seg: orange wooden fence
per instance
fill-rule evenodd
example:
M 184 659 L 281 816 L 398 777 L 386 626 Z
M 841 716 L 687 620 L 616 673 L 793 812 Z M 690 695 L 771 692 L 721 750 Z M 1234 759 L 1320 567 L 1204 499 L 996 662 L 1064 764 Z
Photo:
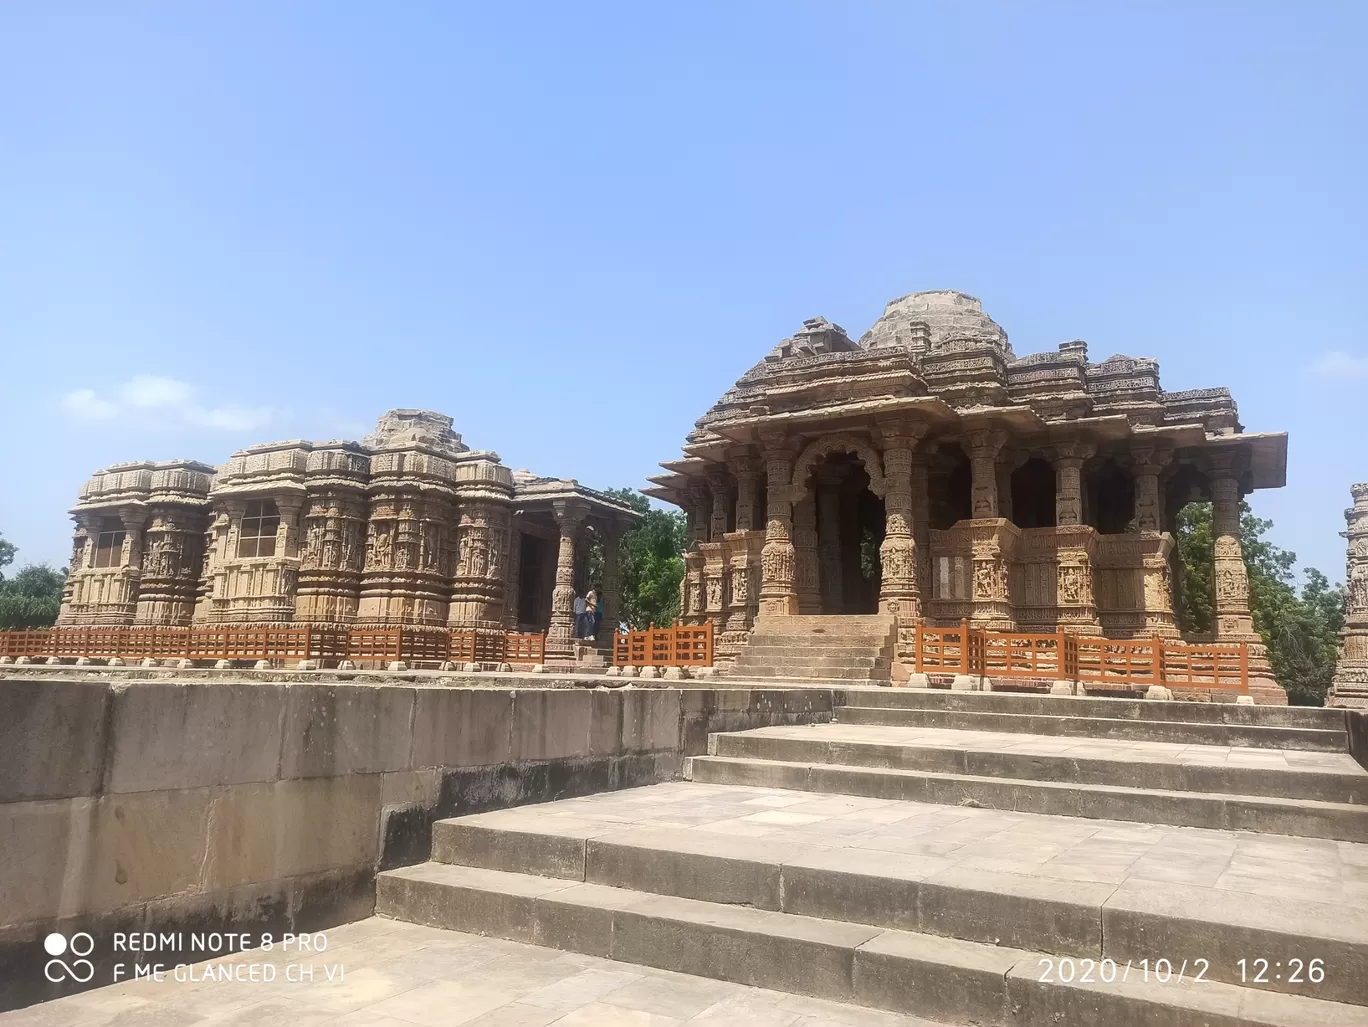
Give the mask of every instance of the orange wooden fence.
M 1067 632 L 1045 633 L 994 632 L 970 627 L 966 619 L 959 626 L 935 628 L 920 622 L 915 626 L 915 672 L 985 675 L 991 678 L 1023 678 L 1076 681 L 1097 687 L 1137 688 L 1151 685 L 1197 687 L 1248 693 L 1248 647 L 1244 643 L 1212 645 L 1192 644 L 1155 637 L 1147 639 L 1119 640 L 1075 635 Z
M 676 624 L 667 628 L 657 628 L 652 624 L 647 630 L 615 633 L 612 659 L 615 665 L 654 666 L 711 666 L 713 662 L 713 624 L 709 621 L 701 625 L 688 625 Z
M 200 627 L 79 627 L 24 631 L 0 631 L 0 657 L 123 659 L 189 659 L 199 661 L 313 660 L 333 664 L 345 660 L 374 666 L 400 660 L 412 666 L 437 665 L 444 662 L 511 663 L 544 663 L 545 635 L 441 628 L 410 628 L 264 627 L 256 625 Z

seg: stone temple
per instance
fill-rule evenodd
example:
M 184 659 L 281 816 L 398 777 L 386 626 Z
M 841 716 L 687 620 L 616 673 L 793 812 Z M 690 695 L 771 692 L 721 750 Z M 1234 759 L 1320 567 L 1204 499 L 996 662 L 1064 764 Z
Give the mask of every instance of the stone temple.
M 220 468 L 192 461 L 122 463 L 98 472 L 84 485 L 72 513 L 76 526 L 67 590 L 58 625 L 329 624 L 356 626 L 437 626 L 548 631 L 547 652 L 568 655 L 573 650 L 572 603 L 576 588 L 584 592 L 588 544 L 615 541 L 636 516 L 625 504 L 575 482 L 509 470 L 492 451 L 470 450 L 445 414 L 403 409 L 389 411 L 362 442 L 270 442 L 238 451 Z M 616 623 L 619 602 L 617 545 L 604 545 L 602 601 L 608 623 Z
M 1252 624 L 1239 531 L 1238 502 L 1252 490 L 1285 485 L 1286 434 L 1246 432 L 1227 388 L 1164 391 L 1156 360 L 1118 355 L 1094 363 L 1084 341 L 1062 342 L 1055 351 L 1019 357 L 976 298 L 956 291 L 930 291 L 896 298 L 858 342 L 823 317 L 810 319 L 741 377 L 701 419 L 649 493 L 686 511 L 691 539 L 682 604 L 685 621 L 713 620 L 722 658 L 740 656 L 756 625 L 769 631 L 785 617 L 875 615 L 899 625 L 961 623 L 998 631 L 1066 631 L 1114 639 L 1179 638 L 1174 598 L 1186 585 L 1173 549 L 1176 520 L 1184 505 L 1199 500 L 1214 504 L 1214 638 L 1189 640 L 1249 643 L 1251 692 L 1262 702 L 1286 702 Z M 836 642 L 839 620 L 823 628 Z

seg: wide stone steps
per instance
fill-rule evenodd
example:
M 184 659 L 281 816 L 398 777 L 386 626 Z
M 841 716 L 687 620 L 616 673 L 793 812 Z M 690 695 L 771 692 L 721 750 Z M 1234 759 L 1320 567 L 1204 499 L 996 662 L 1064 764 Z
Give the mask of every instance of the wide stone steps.
M 1195 744 L 1229 745 L 1259 748 L 1291 748 L 1325 752 L 1347 752 L 1347 734 L 1342 719 L 1337 727 L 1292 727 L 1260 724 L 1191 722 L 1168 719 L 1139 720 L 1128 717 L 1084 716 L 1074 712 L 1069 699 L 1057 698 L 1056 713 L 1012 713 L 970 709 L 851 705 L 839 707 L 833 719 L 847 724 L 909 726 L 1002 732 L 1017 732 L 1036 735 L 1103 738 Z M 861 692 L 855 699 L 860 702 L 868 701 L 869 692 Z M 1157 703 L 1153 705 L 1186 705 Z
M 1191 792 L 1009 779 L 956 774 L 716 757 L 691 757 L 684 773 L 695 782 L 790 789 L 950 805 L 962 805 L 1050 815 L 1256 832 L 1368 843 L 1368 806 L 1310 800 L 1241 795 L 1206 795 Z
M 948 1022 L 1035 1027 L 1102 1024 L 1225 1027 L 1244 1025 L 1364 1024 L 1368 1015 L 1368 923 L 1335 903 L 1289 903 L 1266 897 L 1193 888 L 1031 878 L 879 853 L 702 832 L 687 828 L 628 828 L 556 816 L 551 803 L 540 817 L 535 806 L 434 824 L 433 862 L 379 874 L 376 911 L 381 915 L 747 984 L 898 1011 Z M 1240 986 L 1240 961 L 1256 951 L 1272 963 L 1321 958 L 1325 977 L 1316 984 L 1280 980 L 1258 989 Z M 1165 985 L 1155 979 L 1155 962 L 1165 958 Z M 1185 984 L 1171 979 L 1185 963 Z
M 1287 706 L 1255 706 L 1232 703 L 1140 700 L 1093 697 L 1072 697 L 1004 692 L 957 691 L 941 689 L 872 688 L 846 692 L 842 699 L 848 705 L 865 707 L 1029 714 L 1063 715 L 1094 718 L 1317 728 L 1345 730 L 1345 711 L 1323 708 Z
M 819 729 L 783 727 L 711 735 L 710 755 L 733 758 L 936 773 L 1029 781 L 1311 800 L 1348 804 L 1368 804 L 1368 773 L 1346 754 L 1326 757 L 1323 770 L 1320 763 L 1249 765 L 1222 748 L 1212 747 L 1209 754 L 1188 746 L 1176 754 L 1167 746 L 1081 743 L 1061 750 L 1054 739 L 1043 738 L 1023 749 L 1018 736 L 1005 734 L 989 741 L 979 732 L 876 727 L 842 729 L 840 724 Z

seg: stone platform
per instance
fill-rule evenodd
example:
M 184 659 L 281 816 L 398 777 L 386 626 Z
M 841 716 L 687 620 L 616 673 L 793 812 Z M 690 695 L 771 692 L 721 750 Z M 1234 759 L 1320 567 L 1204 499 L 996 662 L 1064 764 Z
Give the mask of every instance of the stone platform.
M 1346 754 L 1343 714 L 1308 710 L 868 689 L 847 692 L 832 724 L 714 733 L 707 754 L 687 762 L 689 780 L 449 820 L 434 825 L 431 861 L 378 875 L 377 910 L 381 915 L 953 1023 L 1012 1025 L 1098 1024 L 1215 1027 L 1368 1023 L 1368 773 Z M 919 712 L 983 717 L 982 729 L 899 722 Z M 1258 957 L 1271 963 L 1264 982 L 1252 982 Z M 1045 734 L 1032 729 L 1058 720 L 1075 726 Z

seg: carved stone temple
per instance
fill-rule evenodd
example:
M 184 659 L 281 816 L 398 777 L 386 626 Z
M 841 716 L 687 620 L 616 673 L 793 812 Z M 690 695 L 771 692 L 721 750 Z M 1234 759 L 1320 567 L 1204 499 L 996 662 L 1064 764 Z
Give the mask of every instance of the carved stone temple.
M 271 623 L 440 626 L 548 631 L 547 652 L 568 656 L 573 647 L 573 594 L 585 591 L 588 546 L 602 543 L 604 620 L 616 625 L 620 598 L 616 541 L 637 515 L 621 502 L 569 480 L 544 478 L 505 467 L 495 452 L 470 450 L 443 413 L 393 409 L 362 442 L 271 442 L 240 450 L 219 468 L 188 460 L 122 463 L 98 472 L 84 485 L 72 514 L 77 526 L 60 625 L 161 625 Z
M 1340 654 L 1327 705 L 1368 709 L 1368 482 L 1351 485 L 1354 505 L 1345 511 L 1347 527 L 1343 535 L 1347 541 L 1345 588 L 1345 617 Z
M 901 626 L 922 618 L 932 625 L 970 624 L 1000 631 L 1067 631 L 1117 639 L 1181 636 L 1173 608 L 1184 581 L 1174 550 L 1175 519 L 1186 503 L 1209 500 L 1214 506 L 1214 640 L 1250 643 L 1251 691 L 1259 702 L 1286 702 L 1252 623 L 1239 530 L 1239 502 L 1251 490 L 1285 485 L 1286 434 L 1245 432 L 1227 388 L 1164 392 L 1155 359 L 1115 356 L 1093 363 L 1083 341 L 1062 342 L 1055 351 L 1016 357 L 1002 328 L 983 312 L 979 299 L 954 291 L 931 291 L 896 298 L 858 343 L 823 317 L 809 320 L 741 377 L 701 419 L 648 494 L 677 505 L 687 513 L 690 541 L 681 603 L 685 621 L 713 620 L 723 659 L 738 656 L 754 628 L 797 615 L 879 615 Z M 911 632 L 897 634 L 900 655 Z

